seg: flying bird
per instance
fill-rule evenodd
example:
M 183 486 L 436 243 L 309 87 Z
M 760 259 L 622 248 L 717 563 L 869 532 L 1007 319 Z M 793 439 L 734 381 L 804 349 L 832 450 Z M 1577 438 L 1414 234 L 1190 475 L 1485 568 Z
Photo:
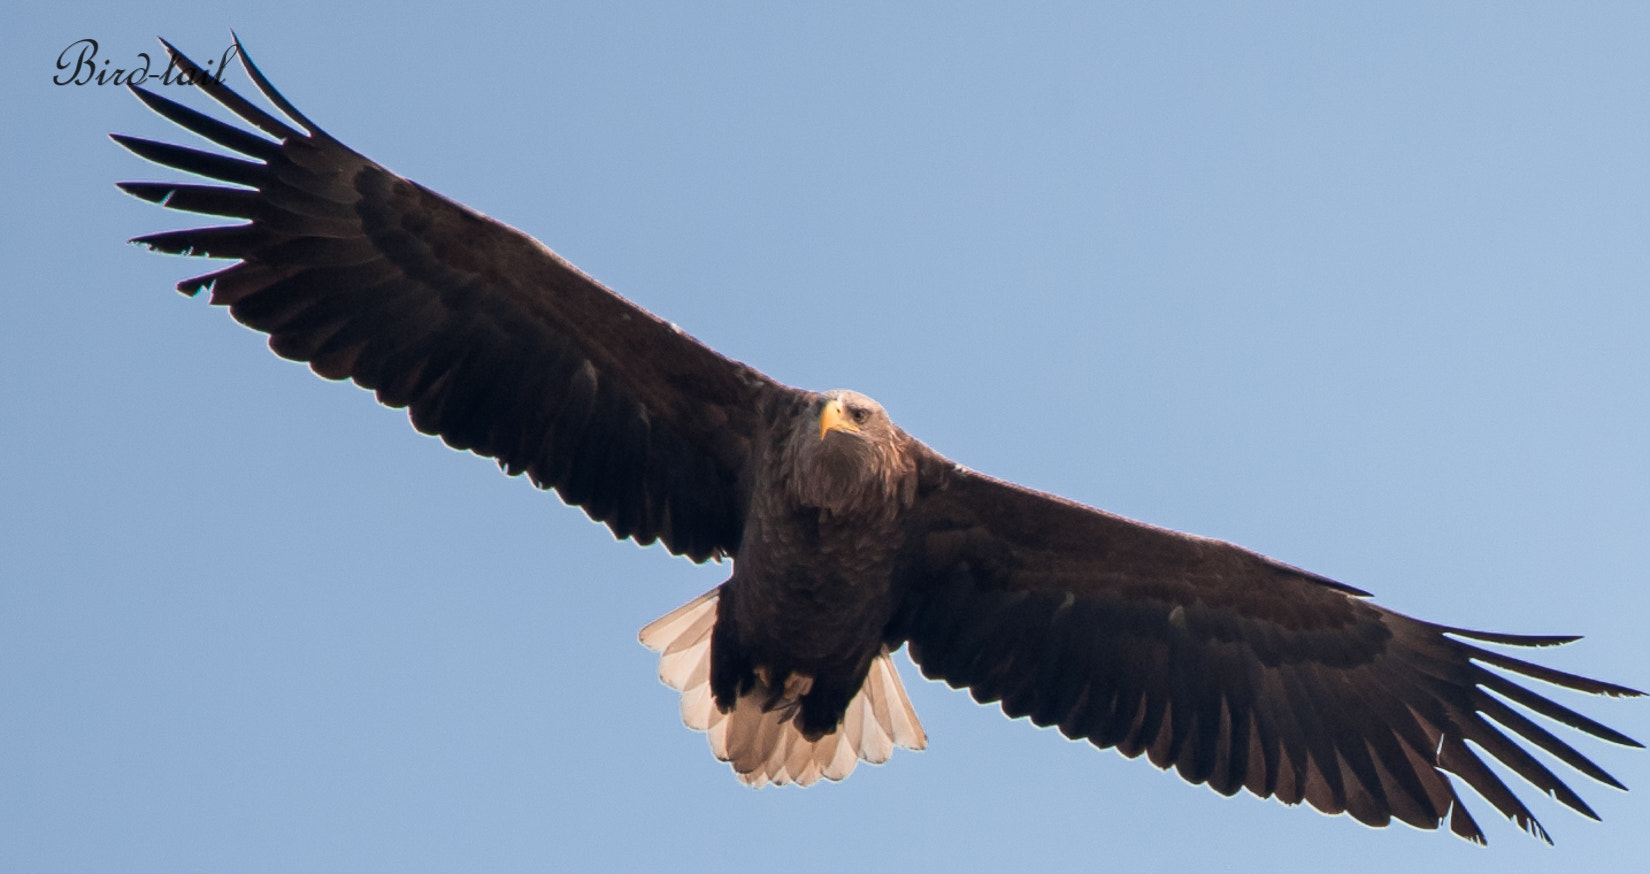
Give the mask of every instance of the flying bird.
M 1477 632 L 1413 619 L 1370 602 L 1366 592 L 1227 543 L 1162 529 L 983 475 L 946 459 L 895 425 L 884 408 L 859 392 L 794 389 L 719 354 L 600 284 L 532 238 L 391 172 L 345 146 L 294 109 L 240 50 L 248 76 L 285 119 L 254 105 L 167 45 L 179 68 L 249 130 L 131 85 L 153 111 L 234 155 L 114 134 L 116 142 L 146 159 L 214 182 L 119 182 L 125 192 L 172 209 L 236 219 L 234 224 L 145 235 L 132 241 L 162 252 L 236 260 L 231 266 L 177 284 L 189 296 L 205 290 L 239 322 L 268 334 L 271 349 L 331 380 L 351 379 L 452 447 L 485 456 L 606 524 L 613 534 L 699 561 L 732 559 L 727 582 L 642 629 L 689 727 L 707 732 L 713 752 L 750 785 L 842 780 L 859 761 L 886 762 L 895 746 L 922 749 L 927 739 L 889 655 L 903 645 L 923 672 L 1007 713 L 1152 763 L 1228 796 L 1242 790 L 1382 827 L 1394 820 L 1485 842 L 1451 775 L 1525 830 L 1551 842 L 1543 825 L 1472 747 L 1584 816 L 1598 816 L 1531 748 L 1607 786 L 1624 786 L 1530 715 L 1624 746 L 1641 744 L 1524 686 L 1518 676 L 1593 695 L 1638 696 L 1640 691 L 1535 665 L 1482 644 L 1540 648 L 1576 639 Z

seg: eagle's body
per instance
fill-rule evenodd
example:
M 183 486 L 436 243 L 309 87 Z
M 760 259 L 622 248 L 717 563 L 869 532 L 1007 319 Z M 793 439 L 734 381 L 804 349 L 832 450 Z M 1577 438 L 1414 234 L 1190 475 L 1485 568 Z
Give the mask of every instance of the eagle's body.
M 255 106 L 177 56 L 199 86 L 261 135 L 134 87 L 155 111 L 237 156 L 118 136 L 137 155 L 214 180 L 214 184 L 120 183 L 125 191 L 170 208 L 233 218 L 241 223 L 147 235 L 136 240 L 160 251 L 237 259 L 230 267 L 178 284 L 189 295 L 206 289 L 241 322 L 269 334 L 271 348 L 331 379 L 352 379 L 452 446 L 487 456 L 605 523 L 615 534 L 695 559 L 733 558 L 730 580 L 642 630 L 642 642 L 661 651 L 660 678 L 680 690 L 683 721 L 708 734 L 713 752 L 750 784 L 841 780 L 859 760 L 884 762 L 893 748 L 926 743 L 888 654 L 904 644 L 924 673 L 1073 738 L 1140 756 L 1227 795 L 1242 789 L 1381 826 L 1395 820 L 1484 840 L 1447 775 L 1453 775 L 1526 830 L 1546 832 L 1479 753 L 1586 816 L 1593 812 L 1529 747 L 1607 785 L 1622 785 L 1530 715 L 1623 745 L 1637 742 L 1522 685 L 1506 673 L 1612 697 L 1641 694 L 1626 687 L 1552 670 L 1476 645 L 1548 646 L 1574 639 L 1474 632 L 1413 619 L 1368 602 L 1367 593 L 1223 542 L 1168 531 L 984 476 L 950 462 L 895 426 L 881 406 L 857 393 L 794 389 L 717 353 L 601 285 L 529 237 L 389 172 L 323 132 L 277 93 L 241 52 L 256 85 L 301 130 Z
M 884 644 L 884 634 L 898 602 L 897 567 L 904 545 L 905 512 L 915 499 L 917 472 L 911 449 L 914 442 L 893 427 L 882 408 L 863 396 L 849 392 L 832 392 L 805 400 L 803 411 L 780 423 L 755 467 L 758 472 L 750 513 L 732 577 L 723 588 L 712 650 L 711 687 L 719 704 L 727 707 L 763 673 L 782 691 L 789 676 L 809 687 L 800 699 L 799 728 L 814 740 L 835 728 Z M 809 426 L 828 405 L 849 404 L 844 423 L 862 415 L 865 425 L 825 429 Z

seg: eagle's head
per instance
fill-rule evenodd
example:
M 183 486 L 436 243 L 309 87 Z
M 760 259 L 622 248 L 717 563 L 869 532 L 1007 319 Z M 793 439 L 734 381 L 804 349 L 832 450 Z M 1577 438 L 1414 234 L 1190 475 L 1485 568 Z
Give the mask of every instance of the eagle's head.
M 893 424 L 885 409 L 873 399 L 857 392 L 839 389 L 819 394 L 794 424 L 787 449 L 792 463 L 791 479 L 796 498 L 802 505 L 820 508 L 833 515 L 865 514 L 890 515 L 909 504 L 915 492 L 915 464 L 911 454 L 912 439 Z

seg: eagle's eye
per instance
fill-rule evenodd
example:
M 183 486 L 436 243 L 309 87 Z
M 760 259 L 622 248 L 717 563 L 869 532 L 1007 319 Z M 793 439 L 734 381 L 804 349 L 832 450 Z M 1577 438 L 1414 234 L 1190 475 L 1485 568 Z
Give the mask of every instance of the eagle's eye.
M 853 421 L 857 424 L 863 424 L 869 419 L 869 411 L 864 408 L 851 408 L 850 415 Z

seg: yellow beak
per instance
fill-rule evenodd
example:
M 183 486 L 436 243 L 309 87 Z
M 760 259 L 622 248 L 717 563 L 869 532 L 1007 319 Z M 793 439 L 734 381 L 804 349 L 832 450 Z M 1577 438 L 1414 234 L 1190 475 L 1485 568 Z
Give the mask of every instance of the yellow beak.
M 852 431 L 856 432 L 860 430 L 846 415 L 845 407 L 840 399 L 836 399 L 827 403 L 820 414 L 820 439 L 824 439 L 828 432 L 832 430 Z

